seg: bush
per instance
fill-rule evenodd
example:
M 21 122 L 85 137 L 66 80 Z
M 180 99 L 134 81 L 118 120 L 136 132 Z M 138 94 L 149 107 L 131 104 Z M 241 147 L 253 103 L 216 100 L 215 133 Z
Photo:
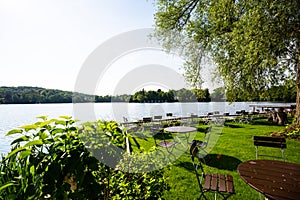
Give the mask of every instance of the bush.
M 163 171 L 157 171 L 149 173 L 131 174 L 120 170 L 116 170 L 107 166 L 94 157 L 90 150 L 83 141 L 90 141 L 90 147 L 99 144 L 99 138 L 103 138 L 100 146 L 111 143 L 123 148 L 125 147 L 124 140 L 125 137 L 115 122 L 104 122 L 100 121 L 93 123 L 87 123 L 80 130 L 75 124 L 75 120 L 67 116 L 62 116 L 57 119 L 52 119 L 48 120 L 46 116 L 40 116 L 41 121 L 15 129 L 7 133 L 7 135 L 20 134 L 20 137 L 11 142 L 12 150 L 7 156 L 2 155 L 0 163 L 0 199 L 98 199 L 146 199 L 150 197 L 156 199 L 160 198 L 165 185 L 165 180 L 163 176 Z M 123 160 L 122 154 L 117 161 Z M 84 140 L 79 136 L 86 137 Z M 88 135 L 93 133 L 93 137 Z M 104 139 L 109 143 L 104 143 Z M 139 188 L 135 190 L 132 188 Z

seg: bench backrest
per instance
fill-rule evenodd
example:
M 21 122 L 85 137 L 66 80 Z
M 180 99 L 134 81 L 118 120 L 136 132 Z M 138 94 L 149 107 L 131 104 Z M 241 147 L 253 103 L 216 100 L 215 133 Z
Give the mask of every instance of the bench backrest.
M 286 139 L 282 137 L 277 137 L 261 136 L 254 136 L 254 145 L 257 146 L 264 146 L 269 147 L 282 148 L 280 149 L 286 148 Z
M 144 117 L 143 120 L 144 123 L 147 123 L 152 121 L 152 118 L 150 117 Z

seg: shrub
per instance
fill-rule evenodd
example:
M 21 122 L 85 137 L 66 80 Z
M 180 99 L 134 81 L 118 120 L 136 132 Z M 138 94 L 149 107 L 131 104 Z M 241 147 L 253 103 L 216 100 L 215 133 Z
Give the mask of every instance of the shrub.
M 87 123 L 79 129 L 72 118 L 67 116 L 62 116 L 57 119 L 49 119 L 45 116 L 41 116 L 39 121 L 33 124 L 27 125 L 10 131 L 6 135 L 19 134 L 20 136 L 11 143 L 12 147 L 11 152 L 5 156 L 3 154 L 0 163 L 0 199 L 105 199 L 118 199 L 122 198 L 133 199 L 159 199 L 162 194 L 163 189 L 166 188 L 162 170 L 149 173 L 131 174 L 127 172 L 108 167 L 93 156 L 92 147 L 103 147 L 107 144 L 113 144 L 124 149 L 125 145 L 125 136 L 122 131 L 115 122 L 109 122 L 99 121 L 92 123 Z M 123 159 L 123 153 L 118 158 L 116 163 Z M 87 149 L 84 141 L 89 141 Z M 108 152 L 111 156 L 115 152 Z

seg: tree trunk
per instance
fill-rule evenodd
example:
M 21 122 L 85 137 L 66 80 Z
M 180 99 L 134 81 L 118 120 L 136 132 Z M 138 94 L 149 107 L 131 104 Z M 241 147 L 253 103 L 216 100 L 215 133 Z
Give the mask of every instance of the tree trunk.
M 300 127 L 300 39 L 298 39 L 298 61 L 297 65 L 298 63 L 297 72 L 297 91 L 296 104 L 296 108 L 297 122 L 296 122 L 299 127 Z

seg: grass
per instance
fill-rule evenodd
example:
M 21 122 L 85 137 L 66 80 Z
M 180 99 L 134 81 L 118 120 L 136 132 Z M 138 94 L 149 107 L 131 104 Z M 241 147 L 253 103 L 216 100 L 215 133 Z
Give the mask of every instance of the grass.
M 234 181 L 236 194 L 230 197 L 230 199 L 259 199 L 259 193 L 246 184 L 239 176 L 237 171 L 237 167 L 240 163 L 248 160 L 255 159 L 255 147 L 253 144 L 253 135 L 268 135 L 274 132 L 284 129 L 284 127 L 269 123 L 264 119 L 260 119 L 251 124 L 243 124 L 231 122 L 226 122 L 224 127 L 219 127 L 220 134 L 214 134 L 220 137 L 210 139 L 210 142 L 215 141 L 209 153 L 205 158 L 204 171 L 211 173 L 219 173 L 232 174 Z M 197 199 L 199 196 L 199 190 L 193 168 L 188 151 L 186 151 L 171 164 L 170 169 L 166 172 L 166 176 L 168 176 L 168 184 L 170 185 L 170 189 L 164 193 L 165 199 Z M 288 162 L 300 163 L 300 148 L 299 141 L 291 140 L 287 140 L 287 147 L 285 150 L 285 160 Z M 137 142 L 143 150 L 148 150 L 155 145 L 155 142 L 160 142 L 163 138 L 158 135 L 155 138 L 151 137 L 141 138 L 143 137 L 135 138 Z M 281 157 L 281 149 L 265 147 L 259 147 L 259 153 L 261 154 Z M 197 125 L 198 131 L 195 133 L 191 134 L 194 139 L 202 139 L 204 134 L 203 133 L 207 125 Z M 175 135 L 168 135 L 165 139 L 170 141 L 175 138 Z M 277 159 L 282 160 L 281 158 L 259 157 L 259 159 Z M 133 148 L 134 151 L 138 151 L 138 148 L 134 143 Z M 213 194 L 208 194 L 208 198 L 213 200 Z M 187 139 L 182 136 L 176 138 L 182 140 Z

